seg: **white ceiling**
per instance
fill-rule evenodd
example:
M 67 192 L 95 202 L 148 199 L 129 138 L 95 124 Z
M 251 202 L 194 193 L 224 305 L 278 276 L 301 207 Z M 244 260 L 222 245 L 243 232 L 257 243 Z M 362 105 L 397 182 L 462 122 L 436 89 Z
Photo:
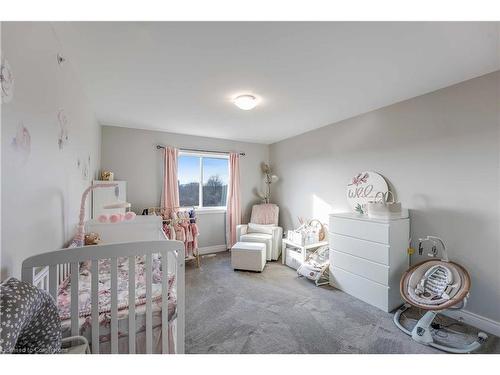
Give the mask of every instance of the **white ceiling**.
M 326 23 L 260 23 L 102 22 L 53 23 L 55 30 L 64 47 L 64 52 L 77 71 L 101 124 L 141 128 L 262 143 L 271 143 L 397 102 L 500 69 L 498 46 L 498 23 L 407 23 L 330 22 Z M 240 93 L 253 93 L 262 97 L 262 102 L 255 110 L 243 111 L 231 104 L 231 98 Z

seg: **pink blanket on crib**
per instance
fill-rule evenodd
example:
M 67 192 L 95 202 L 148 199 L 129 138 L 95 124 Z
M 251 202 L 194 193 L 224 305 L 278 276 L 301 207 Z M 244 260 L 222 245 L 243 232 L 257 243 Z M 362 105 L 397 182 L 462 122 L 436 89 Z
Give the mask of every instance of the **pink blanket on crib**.
M 99 314 L 106 313 L 111 311 L 111 284 L 110 259 L 99 260 L 99 289 L 98 293 L 99 299 Z M 83 317 L 91 315 L 91 278 L 90 265 L 85 263 L 80 264 L 79 283 L 79 316 Z M 118 310 L 128 309 L 128 290 L 128 258 L 118 258 L 118 282 L 117 286 L 118 304 Z M 136 263 L 135 268 L 136 274 L 136 278 L 135 282 L 136 286 L 136 306 L 142 305 L 146 303 L 146 285 L 145 264 L 144 257 L 141 256 L 136 258 Z M 58 292 L 58 303 L 60 318 L 63 320 L 71 318 L 71 285 L 70 278 L 67 278 L 61 285 Z M 152 300 L 157 302 L 161 300 L 161 278 L 162 274 L 161 265 L 161 259 L 158 255 L 154 255 L 152 263 L 152 278 L 153 282 L 152 289 Z M 174 314 L 176 305 L 176 298 L 173 290 L 173 286 L 175 282 L 175 275 L 168 274 L 168 299 L 169 321 Z

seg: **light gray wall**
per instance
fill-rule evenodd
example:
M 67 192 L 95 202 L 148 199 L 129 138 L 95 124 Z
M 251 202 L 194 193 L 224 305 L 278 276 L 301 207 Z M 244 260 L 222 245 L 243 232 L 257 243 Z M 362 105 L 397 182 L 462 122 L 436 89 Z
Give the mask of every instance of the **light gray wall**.
M 306 133 L 271 145 L 270 152 L 271 162 L 280 178 L 274 190 L 274 197 L 281 208 L 281 223 L 286 229 L 297 225 L 297 216 L 316 217 L 326 221 L 328 213 L 349 210 L 345 194 L 346 182 L 357 172 L 367 170 L 379 172 L 388 179 L 402 204 L 411 210 L 411 236 L 415 247 L 415 239 L 429 234 L 443 237 L 448 246 L 451 259 L 463 264 L 472 275 L 472 293 L 467 310 L 500 322 L 499 179 L 499 95 L 500 73 L 496 72 L 472 80 Z
M 56 57 L 58 53 L 65 54 L 55 37 L 50 23 L 18 23 L 2 22 L 2 56 L 8 60 L 15 78 L 14 95 L 13 100 L 2 105 L 1 118 L 2 158 L 2 224 L 1 279 L 11 275 L 19 277 L 23 260 L 32 255 L 61 248 L 73 236 L 78 218 L 81 194 L 89 184 L 99 164 L 100 140 L 100 128 L 82 92 L 81 86 L 72 69 L 71 60 L 59 67 Z M 31 137 L 31 152 L 27 160 L 11 145 L 20 122 L 29 130 Z M 58 146 L 59 125 L 57 115 L 62 108 L 68 117 L 69 142 L 61 151 Z M 87 163 L 90 156 L 89 178 L 84 179 L 81 167 Z M 80 159 L 81 166 L 76 165 Z
M 247 153 L 240 160 L 243 218 L 243 222 L 248 222 L 252 205 L 259 202 L 253 190 L 262 188 L 261 184 L 263 179 L 260 164 L 268 161 L 270 148 L 266 145 L 195 136 L 177 134 L 164 132 L 108 126 L 102 126 L 102 169 L 113 171 L 117 180 L 127 180 L 127 198 L 136 212 L 140 213 L 143 208 L 159 205 L 162 183 L 162 152 L 155 148 L 156 144 L 172 145 L 181 148 L 191 148 L 218 151 L 237 151 Z M 198 220 L 200 228 L 200 247 L 214 246 L 225 244 L 225 217 L 219 213 L 200 215 Z
M 208 248 L 216 246 L 225 245 L 226 243 L 226 216 L 225 212 L 218 212 L 214 213 L 208 213 L 198 214 L 197 222 L 199 230 L 199 237 L 198 239 L 200 248 Z M 209 248 L 207 252 L 210 252 Z

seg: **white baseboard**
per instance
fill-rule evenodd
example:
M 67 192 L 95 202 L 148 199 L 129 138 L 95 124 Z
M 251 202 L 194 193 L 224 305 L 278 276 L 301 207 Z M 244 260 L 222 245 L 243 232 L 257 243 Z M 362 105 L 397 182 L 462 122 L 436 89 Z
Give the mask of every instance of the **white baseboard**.
M 203 247 L 198 248 L 200 255 L 204 255 L 213 253 L 222 252 L 227 250 L 227 248 L 226 244 L 221 244 L 223 245 L 218 245 Z
M 465 310 L 446 310 L 443 314 L 458 320 L 460 320 L 467 324 L 476 328 L 484 331 L 487 333 L 493 334 L 500 337 L 500 322 L 495 321 L 493 320 Z

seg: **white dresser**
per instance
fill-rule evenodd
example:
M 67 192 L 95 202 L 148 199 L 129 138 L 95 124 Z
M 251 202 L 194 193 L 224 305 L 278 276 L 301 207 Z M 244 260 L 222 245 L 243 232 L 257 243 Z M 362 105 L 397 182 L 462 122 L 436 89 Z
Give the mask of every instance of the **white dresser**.
M 330 214 L 329 232 L 330 250 L 330 284 L 335 287 L 387 312 L 391 311 L 401 305 L 402 301 L 400 297 L 399 284 L 401 276 L 408 267 L 408 257 L 407 252 L 409 236 L 409 219 L 381 220 L 373 219 L 354 213 Z

